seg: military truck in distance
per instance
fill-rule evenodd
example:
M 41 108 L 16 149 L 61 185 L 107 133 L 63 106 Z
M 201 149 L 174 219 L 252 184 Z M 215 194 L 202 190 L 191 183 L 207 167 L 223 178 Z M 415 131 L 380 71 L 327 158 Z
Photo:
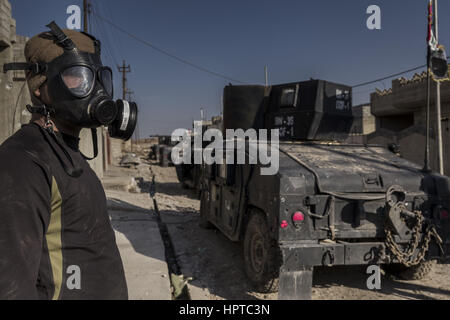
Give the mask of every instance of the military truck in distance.
M 191 164 L 180 164 L 175 166 L 178 180 L 182 184 L 183 188 L 190 189 L 194 190 L 199 195 L 201 191 L 202 176 L 203 172 L 203 164 L 195 164 L 194 161 L 195 146 L 194 141 L 196 132 L 193 129 L 191 137 L 191 146 L 192 150 L 191 155 Z M 207 130 L 212 129 L 222 130 L 222 116 L 217 116 L 208 121 L 197 121 L 197 125 L 201 126 L 201 131 L 198 133 L 203 135 Z M 203 142 L 201 148 L 205 148 L 210 142 Z M 195 121 L 193 126 L 195 129 Z
M 158 140 L 158 144 L 152 145 L 151 150 L 149 154 L 149 159 L 155 160 L 163 167 L 168 167 L 172 165 L 171 154 L 173 146 L 177 144 L 171 140 L 171 136 L 157 136 Z
M 357 265 L 380 265 L 403 277 L 417 278 L 423 276 L 438 258 L 447 257 L 450 245 L 450 178 L 421 170 L 421 166 L 402 159 L 382 146 L 352 145 L 342 143 L 350 130 L 352 123 L 352 92 L 350 87 L 319 80 L 312 80 L 269 87 L 253 86 L 227 86 L 224 91 L 224 110 L 223 129 L 279 129 L 280 137 L 279 173 L 272 176 L 262 176 L 260 164 L 216 164 L 205 167 L 201 204 L 200 224 L 204 227 L 216 227 L 230 240 L 243 242 L 245 270 L 249 280 L 259 292 L 278 292 L 279 299 L 310 299 L 311 295 L 313 269 L 318 266 Z

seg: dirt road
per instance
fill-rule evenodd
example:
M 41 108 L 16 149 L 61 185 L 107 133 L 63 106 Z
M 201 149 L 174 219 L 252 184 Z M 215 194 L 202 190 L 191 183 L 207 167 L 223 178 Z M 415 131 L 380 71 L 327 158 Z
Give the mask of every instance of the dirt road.
M 198 227 L 199 211 L 199 203 L 193 191 L 182 189 L 177 180 L 174 168 L 163 168 L 156 165 L 145 164 L 138 167 L 133 174 L 139 178 L 142 194 L 133 195 L 133 200 L 136 205 L 149 206 L 149 197 L 148 192 L 151 179 L 150 167 L 156 177 L 156 196 L 163 222 L 167 225 L 172 242 L 175 248 L 176 259 L 186 279 L 190 277 L 189 286 L 190 294 L 192 299 L 206 299 L 210 300 L 225 299 L 277 299 L 277 294 L 262 295 L 252 291 L 244 273 L 242 248 L 240 243 L 233 243 L 229 241 L 217 230 L 206 230 Z M 420 299 L 450 299 L 450 270 L 448 264 L 439 264 L 429 279 L 420 281 L 400 281 L 388 276 L 382 276 L 382 289 L 377 291 L 369 291 L 366 286 L 367 276 L 364 267 L 348 267 L 316 268 L 314 274 L 312 299 L 319 300 L 339 300 Z

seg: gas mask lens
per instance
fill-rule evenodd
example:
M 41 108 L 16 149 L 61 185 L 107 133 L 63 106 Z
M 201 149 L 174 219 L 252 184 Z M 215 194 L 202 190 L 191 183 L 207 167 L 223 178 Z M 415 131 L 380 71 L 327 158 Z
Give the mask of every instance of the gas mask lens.
M 75 66 L 69 68 L 62 72 L 61 76 L 64 83 L 67 88 L 74 96 L 79 97 L 84 97 L 88 95 L 92 89 L 94 84 L 94 75 L 91 69 L 87 67 L 83 66 Z
M 113 89 L 112 72 L 110 68 L 105 67 L 99 70 L 99 76 L 101 80 L 100 80 L 106 92 L 109 96 L 113 97 Z

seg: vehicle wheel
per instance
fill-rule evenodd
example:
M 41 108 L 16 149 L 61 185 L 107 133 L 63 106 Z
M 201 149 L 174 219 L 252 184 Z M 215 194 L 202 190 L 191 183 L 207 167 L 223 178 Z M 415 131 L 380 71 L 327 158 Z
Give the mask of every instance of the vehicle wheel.
M 405 280 L 421 280 L 427 278 L 434 269 L 437 262 L 436 260 L 432 260 L 428 261 L 424 261 L 417 265 L 412 267 L 406 267 L 400 264 L 386 265 L 385 270 L 389 273 L 400 279 Z
M 200 212 L 199 225 L 201 228 L 208 229 L 212 229 L 214 228 L 213 224 L 208 221 L 207 216 L 207 212 L 209 203 L 207 197 L 207 191 L 201 191 L 200 194 L 200 201 L 201 199 L 200 206 Z
M 269 235 L 269 230 L 265 216 L 261 213 L 257 211 L 252 211 L 246 229 L 244 241 L 244 248 L 245 270 L 248 278 L 257 291 L 263 293 L 271 293 L 278 292 L 279 272 L 281 257 L 278 245 Z

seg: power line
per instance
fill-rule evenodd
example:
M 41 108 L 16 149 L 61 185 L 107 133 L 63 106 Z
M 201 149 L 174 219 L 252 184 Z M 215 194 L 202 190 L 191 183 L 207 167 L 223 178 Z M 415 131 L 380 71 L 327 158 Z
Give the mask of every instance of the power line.
M 164 49 L 160 48 L 149 42 L 138 37 L 113 23 L 113 22 L 97 14 L 96 10 L 91 10 L 92 14 L 96 16 L 101 20 L 107 23 L 121 32 L 141 43 L 165 55 L 182 63 L 190 66 L 199 70 L 221 78 L 238 83 L 245 84 L 249 83 L 231 78 L 227 76 L 210 70 L 204 67 L 198 65 L 187 60 L 170 53 Z M 382 81 L 408 73 L 413 72 L 426 67 L 426 64 L 421 66 L 415 67 L 398 73 L 392 74 L 388 76 L 370 81 L 365 82 L 352 86 L 352 88 L 356 88 L 361 87 L 378 82 Z M 448 59 L 450 58 L 450 56 L 446 58 Z
M 103 34 L 102 40 L 104 39 L 106 49 L 108 54 L 109 54 L 113 61 L 115 65 L 119 65 L 118 60 L 115 55 L 114 52 L 115 52 L 114 47 L 106 30 L 107 28 L 103 26 L 103 22 L 98 20 L 94 20 L 96 23 L 97 28 L 99 33 Z M 94 10 L 98 10 L 99 9 L 96 2 L 95 4 L 94 2 Z
M 425 65 L 419 66 L 405 71 L 394 74 L 378 79 L 366 82 L 352 86 L 352 88 L 355 88 L 364 86 L 375 83 L 381 81 L 389 79 L 395 77 L 411 72 L 416 71 L 420 69 L 425 68 L 427 67 L 426 63 Z M 450 57 L 450 56 L 446 58 L 449 59 Z
M 204 72 L 224 79 L 230 81 L 243 84 L 247 84 L 246 82 L 234 79 L 227 76 L 210 70 L 206 68 L 193 63 L 185 59 L 172 54 L 165 50 L 158 47 L 147 41 L 140 38 L 120 27 L 115 24 L 109 20 L 104 18 L 98 14 L 93 10 L 93 14 L 102 20 L 118 30 L 123 33 L 139 42 L 165 55 L 182 63 Z
M 366 82 L 352 86 L 352 88 L 355 88 L 364 86 L 378 82 L 382 81 L 398 76 L 402 75 L 406 73 L 412 72 L 426 67 L 426 65 L 422 65 L 424 66 L 421 66 L 411 69 L 401 72 L 394 74 L 378 79 Z
M 114 46 L 118 49 L 120 57 L 122 60 L 125 56 L 122 47 L 119 42 L 117 37 L 114 36 L 113 31 L 105 26 L 106 32 L 107 30 L 109 35 L 110 34 L 113 41 Z M 110 8 L 110 5 L 105 5 L 102 1 L 98 1 L 100 8 L 99 12 L 106 12 L 107 16 L 110 21 L 115 21 Z M 103 20 L 102 23 L 103 25 Z
M 353 92 L 352 91 L 352 95 L 365 94 L 373 92 L 373 89 L 368 89 L 368 90 Z
M 97 20 L 93 20 L 93 21 L 95 24 L 98 35 L 98 38 L 102 39 L 102 47 L 103 47 L 107 57 L 111 60 L 112 64 L 116 65 L 120 65 L 119 64 L 116 58 L 113 56 L 109 42 L 105 36 L 101 36 L 105 33 L 103 32 L 101 32 L 100 26 L 98 21 Z M 92 24 L 91 27 L 93 26 Z
M 91 29 L 94 25 L 95 27 L 95 31 L 97 32 L 92 33 L 98 37 L 96 38 L 102 39 L 102 46 L 105 57 L 110 63 L 112 65 L 118 66 L 120 64 L 117 59 L 115 55 L 113 54 L 114 50 L 112 45 L 111 44 L 110 38 L 105 35 L 106 31 L 104 30 L 110 28 L 103 28 L 102 26 L 102 22 L 98 19 L 92 19 Z M 115 68 L 112 69 L 114 76 L 115 79 L 117 71 Z M 95 3 L 93 7 L 96 7 Z

